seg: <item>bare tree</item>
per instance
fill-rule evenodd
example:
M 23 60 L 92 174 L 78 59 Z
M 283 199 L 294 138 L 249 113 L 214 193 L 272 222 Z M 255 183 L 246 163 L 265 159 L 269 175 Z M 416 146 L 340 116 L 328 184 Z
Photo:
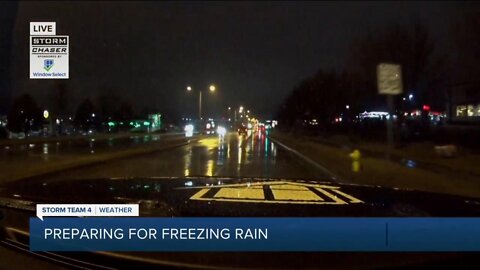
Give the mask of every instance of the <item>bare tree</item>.
M 455 57 L 454 61 L 455 69 L 451 71 L 455 72 L 455 80 L 458 82 L 463 82 L 473 80 L 479 80 L 480 76 L 480 11 L 471 11 L 465 13 L 460 19 L 452 24 L 451 33 L 455 50 Z
M 51 99 L 54 107 L 52 113 L 56 115 L 57 116 L 65 116 L 68 110 L 69 106 L 69 99 L 67 87 L 65 83 L 63 82 L 59 82 L 61 83 L 56 84 L 55 89 L 53 89 Z
M 33 97 L 28 94 L 23 94 L 14 99 L 13 104 L 7 116 L 8 120 L 8 124 L 7 128 L 12 131 L 17 132 L 28 132 L 32 130 L 36 130 L 40 128 L 42 123 L 43 118 L 41 112 L 41 111 Z
M 376 79 L 376 68 L 377 64 L 384 62 L 401 64 L 402 68 L 404 91 L 415 95 L 415 100 L 422 102 L 434 102 L 439 105 L 443 103 L 433 99 L 444 98 L 436 93 L 440 80 L 444 74 L 442 68 L 445 62 L 434 52 L 434 42 L 427 29 L 416 19 L 411 25 L 405 26 L 394 24 L 374 33 L 371 32 L 365 36 L 358 39 L 353 42 L 351 48 L 351 53 L 348 66 L 350 77 L 355 83 L 355 91 L 353 91 L 354 100 L 361 100 L 364 105 L 371 108 L 383 103 L 384 99 L 377 94 Z M 397 103 L 401 100 L 398 98 Z

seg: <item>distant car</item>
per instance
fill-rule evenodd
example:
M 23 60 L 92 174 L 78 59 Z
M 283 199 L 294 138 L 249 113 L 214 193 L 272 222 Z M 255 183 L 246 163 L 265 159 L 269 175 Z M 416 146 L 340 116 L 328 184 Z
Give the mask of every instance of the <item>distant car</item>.
M 216 132 L 217 125 L 212 121 L 208 121 L 205 126 L 204 134 L 211 135 L 215 134 Z
M 42 131 L 41 130 L 38 130 L 34 131 L 30 131 L 27 133 L 27 137 L 37 137 L 42 135 Z
M 91 135 L 95 133 L 95 131 L 91 129 L 90 129 L 86 131 L 80 131 L 80 134 L 84 136 L 86 136 Z
M 220 137 L 224 137 L 225 136 L 227 132 L 226 128 L 222 126 L 218 126 L 216 132 Z
M 262 124 L 260 126 L 259 124 L 258 130 L 261 132 L 265 132 L 266 128 L 266 126 Z
M 13 133 L 15 132 L 10 132 L 9 135 L 9 139 L 25 139 L 26 137 L 25 133 L 23 132 Z
M 238 134 L 241 135 L 245 135 L 249 134 L 247 132 L 247 128 L 243 126 L 242 126 L 238 128 Z

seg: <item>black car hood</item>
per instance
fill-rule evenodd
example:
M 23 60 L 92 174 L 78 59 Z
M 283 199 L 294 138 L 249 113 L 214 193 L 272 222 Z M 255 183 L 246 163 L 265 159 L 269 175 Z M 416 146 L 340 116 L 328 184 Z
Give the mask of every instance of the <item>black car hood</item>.
M 432 216 L 436 217 L 471 216 L 480 216 L 480 200 L 478 199 L 426 192 L 369 186 L 332 183 L 334 182 L 294 179 L 235 178 L 191 177 L 172 178 L 168 177 L 158 177 L 154 178 L 132 178 L 82 179 L 44 182 L 38 179 L 19 181 L 7 184 L 0 188 L 0 204 L 14 206 L 16 201 L 21 207 L 29 204 L 46 203 L 140 203 L 140 216 L 224 216 L 235 217 L 276 216 L 363 217 L 399 217 Z
M 174 178 L 161 177 L 157 178 L 129 178 L 47 181 L 35 179 L 13 182 L 0 188 L 0 229 L 0 243 L 28 251 L 29 239 L 28 218 L 35 216 L 35 203 L 140 203 L 140 217 L 173 217 L 177 216 L 198 217 L 206 216 L 245 217 L 348 217 L 475 216 L 480 216 L 480 203 L 475 199 L 415 191 L 334 183 L 325 181 L 249 178 L 212 178 L 200 177 Z M 94 265 L 118 269 L 268 269 L 399 269 L 415 267 L 419 269 L 438 267 L 456 268 L 478 262 L 476 255 L 438 253 L 381 253 L 285 252 L 281 253 L 263 252 L 236 253 L 222 252 L 139 252 L 117 253 L 113 252 L 67 253 L 54 254 L 47 252 L 39 255 L 61 265 L 90 268 Z

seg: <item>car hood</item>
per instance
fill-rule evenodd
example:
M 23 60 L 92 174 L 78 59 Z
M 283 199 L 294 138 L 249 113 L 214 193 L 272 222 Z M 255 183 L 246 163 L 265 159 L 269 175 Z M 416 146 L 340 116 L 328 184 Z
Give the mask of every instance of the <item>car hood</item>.
M 480 203 L 475 199 L 416 191 L 368 186 L 342 184 L 325 181 L 294 179 L 231 178 L 188 177 L 176 178 L 160 177 L 148 178 L 80 179 L 73 180 L 45 181 L 35 179 L 13 182 L 0 188 L 0 243 L 28 252 L 29 238 L 28 219 L 34 217 L 35 203 L 140 203 L 140 217 L 173 217 L 177 216 L 198 217 L 218 216 L 233 217 L 378 217 L 437 216 L 479 216 Z M 394 253 L 311 253 L 285 252 L 281 253 L 263 252 L 234 253 L 224 252 L 131 252 L 123 253 L 98 251 L 87 253 L 41 253 L 40 256 L 69 267 L 73 265 L 77 268 L 97 266 L 120 269 L 144 268 L 149 269 L 332 269 L 356 269 L 417 267 L 421 268 L 446 267 L 455 268 L 462 264 L 476 263 L 477 257 L 463 254 Z
M 40 203 L 140 203 L 140 216 L 206 216 L 251 217 L 280 216 L 359 217 L 393 217 L 432 216 L 437 217 L 462 216 L 480 216 L 480 199 L 402 189 L 336 183 L 327 181 L 294 179 L 236 178 L 194 177 L 155 177 L 150 178 L 75 179 L 71 180 L 43 181 L 36 179 L 13 182 L 0 188 L 0 205 L 7 206 L 25 207 Z

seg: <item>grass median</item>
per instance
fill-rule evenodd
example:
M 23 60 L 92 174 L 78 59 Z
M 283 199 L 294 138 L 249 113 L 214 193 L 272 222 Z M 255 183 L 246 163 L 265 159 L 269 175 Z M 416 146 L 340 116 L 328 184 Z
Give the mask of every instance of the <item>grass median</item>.
M 352 162 L 349 156 L 349 150 L 326 145 L 303 138 L 296 137 L 280 132 L 274 132 L 271 137 L 294 149 L 330 170 L 341 178 L 341 182 L 402 188 L 407 189 L 412 189 L 474 197 L 480 197 L 480 180 L 475 177 L 470 177 L 462 176 L 454 177 L 417 168 L 409 168 L 400 164 L 382 159 L 365 156 L 361 158 L 362 170 L 358 173 L 354 173 L 351 168 Z
M 412 142 L 393 149 L 392 154 L 398 158 L 402 158 L 406 160 L 413 160 L 421 163 L 428 167 L 434 167 L 444 171 L 446 173 L 463 174 L 468 175 L 468 174 L 480 176 L 480 166 L 478 166 L 478 160 L 480 159 L 480 155 L 471 149 L 459 146 L 458 146 L 458 154 L 453 158 L 444 158 L 436 154 L 434 148 L 437 144 L 430 141 L 425 141 L 421 142 Z M 327 138 L 316 138 L 310 135 L 310 139 L 332 145 L 346 145 L 352 148 L 364 149 L 372 153 L 383 156 L 387 148 L 386 142 L 372 141 L 362 141 L 358 138 L 354 139 L 354 143 L 348 136 L 342 135 L 335 135 Z

